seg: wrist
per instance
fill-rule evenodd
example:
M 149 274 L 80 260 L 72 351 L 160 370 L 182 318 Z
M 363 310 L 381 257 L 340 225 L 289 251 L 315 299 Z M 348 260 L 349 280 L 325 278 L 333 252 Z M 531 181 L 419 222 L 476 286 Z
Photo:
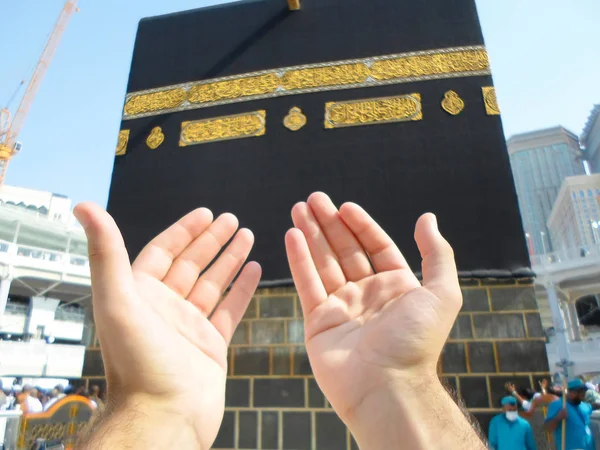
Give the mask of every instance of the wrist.
M 434 372 L 426 375 L 401 377 L 389 381 L 378 389 L 374 389 L 360 401 L 359 405 L 343 417 L 360 448 L 372 450 L 388 450 L 392 448 L 426 449 L 439 448 L 450 450 L 467 448 L 481 450 L 486 448 L 476 430 L 442 385 L 437 375 Z M 444 417 L 445 421 L 440 427 L 440 417 Z
M 106 408 L 101 415 L 93 419 L 87 431 L 80 439 L 78 448 L 89 450 L 106 450 L 116 448 L 144 449 L 175 448 L 183 450 L 198 450 L 209 449 L 215 436 L 206 438 L 207 430 L 202 430 L 192 415 L 182 414 L 173 401 L 164 401 L 141 394 L 132 394 L 113 402 L 109 401 Z
M 416 412 L 420 410 L 423 400 L 419 398 L 425 390 L 435 395 L 446 394 L 436 374 L 422 377 L 403 376 L 390 380 L 373 389 L 364 396 L 358 407 L 350 411 L 345 419 L 350 430 L 361 448 L 372 450 L 395 448 L 402 448 L 421 449 L 432 448 L 428 434 L 420 422 L 419 416 Z

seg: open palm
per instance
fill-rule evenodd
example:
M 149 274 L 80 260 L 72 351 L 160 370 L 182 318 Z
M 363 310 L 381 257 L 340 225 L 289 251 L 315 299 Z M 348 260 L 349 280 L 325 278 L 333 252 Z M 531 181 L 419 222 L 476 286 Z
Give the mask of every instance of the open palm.
M 152 398 L 155 407 L 176 405 L 177 410 L 169 412 L 189 415 L 203 425 L 198 432 L 203 448 L 209 448 L 217 434 L 223 413 L 228 344 L 257 286 L 261 272 L 258 263 L 248 263 L 224 300 L 219 304 L 223 294 L 242 267 L 253 245 L 253 234 L 245 228 L 237 232 L 238 221 L 232 214 L 225 214 L 213 221 L 212 213 L 205 208 L 193 211 L 149 243 L 131 266 L 120 232 L 111 217 L 98 206 L 83 203 L 75 211 L 88 236 L 92 280 L 94 315 L 103 356 L 109 391 L 109 402 L 130 401 L 133 395 L 141 404 L 145 398 Z M 233 240 L 214 263 L 215 257 L 234 235 Z
M 423 259 L 423 286 L 410 269 L 401 253 L 391 239 L 361 207 L 350 203 L 343 205 L 339 211 L 325 194 L 315 193 L 306 202 L 297 204 L 291 212 L 295 227 L 286 235 L 286 245 L 291 269 L 304 311 L 307 352 L 317 381 L 334 408 L 346 422 L 351 421 L 353 412 L 372 394 L 402 380 L 435 376 L 438 358 L 462 303 L 452 249 L 438 232 L 435 215 L 424 215 L 417 223 L 415 238 Z

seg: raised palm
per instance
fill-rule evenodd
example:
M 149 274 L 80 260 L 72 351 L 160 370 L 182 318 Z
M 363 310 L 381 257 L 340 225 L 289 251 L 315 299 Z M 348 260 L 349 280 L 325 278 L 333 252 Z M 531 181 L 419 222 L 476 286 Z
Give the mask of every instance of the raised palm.
M 400 251 L 386 233 L 356 204 L 344 204 L 339 211 L 325 194 L 315 193 L 308 200 L 293 207 L 292 216 L 296 228 L 287 233 L 286 242 L 291 269 L 304 308 L 306 344 L 311 364 L 317 381 L 331 403 L 344 420 L 350 420 L 351 413 L 373 392 L 403 379 L 435 375 L 439 355 L 461 305 L 461 295 L 451 247 L 438 232 L 434 215 L 426 215 L 418 221 L 415 237 L 423 258 L 423 286 L 408 266 Z
M 109 401 L 116 404 L 120 399 L 131 401 L 132 396 L 151 397 L 154 402 L 177 406 L 173 414 L 189 414 L 202 424 L 199 437 L 205 448 L 209 448 L 216 435 L 223 415 L 228 344 L 257 286 L 260 276 L 260 267 L 255 262 L 247 265 L 223 302 L 219 304 L 223 294 L 244 263 L 253 244 L 253 235 L 248 229 L 237 232 L 238 222 L 234 216 L 225 213 L 213 222 L 212 212 L 204 209 L 193 211 L 148 244 L 131 266 L 117 226 L 107 213 L 94 205 L 83 204 L 74 211 L 86 229 L 89 244 L 95 320 L 99 334 L 109 389 Z M 235 233 L 235 237 L 217 260 L 212 261 Z

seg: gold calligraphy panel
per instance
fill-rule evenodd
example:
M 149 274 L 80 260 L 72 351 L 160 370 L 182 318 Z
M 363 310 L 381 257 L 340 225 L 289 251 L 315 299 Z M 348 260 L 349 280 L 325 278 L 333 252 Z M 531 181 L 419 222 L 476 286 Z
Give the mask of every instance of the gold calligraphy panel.
M 172 112 L 209 107 L 238 102 L 305 93 L 378 86 L 426 80 L 491 74 L 486 49 L 481 46 L 442 49 L 411 53 L 372 57 L 354 60 L 319 63 L 293 67 L 282 68 L 190 83 L 133 93 L 127 96 L 123 119 L 127 120 Z
M 179 88 L 140 95 L 134 95 L 126 102 L 125 109 L 125 114 L 130 115 L 135 115 L 163 110 L 175 108 L 181 105 L 187 99 L 187 93 L 185 89 Z
M 359 100 L 327 103 L 325 110 L 325 128 L 331 129 L 344 127 L 398 122 L 422 120 L 423 116 L 422 111 L 421 96 L 417 93 L 407 95 Z
M 266 110 L 261 110 L 248 113 L 207 119 L 195 121 L 183 122 L 179 145 L 182 147 L 199 144 L 235 139 L 259 136 L 265 135 L 266 129 Z
M 392 58 L 376 61 L 371 68 L 370 73 L 371 77 L 377 80 L 388 80 L 398 78 L 405 78 L 424 77 L 434 75 L 463 73 L 485 71 L 489 71 L 489 63 L 487 52 L 481 48 L 477 50 L 455 51 L 449 52 Z
M 482 90 L 487 115 L 500 115 L 500 111 L 499 106 L 497 101 L 496 92 L 494 87 L 483 87 Z

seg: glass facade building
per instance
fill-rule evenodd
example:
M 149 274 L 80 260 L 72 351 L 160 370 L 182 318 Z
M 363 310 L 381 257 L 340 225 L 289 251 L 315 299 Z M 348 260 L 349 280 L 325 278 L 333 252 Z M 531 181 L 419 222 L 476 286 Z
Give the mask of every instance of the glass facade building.
M 547 225 L 553 207 L 565 178 L 572 176 L 584 174 L 583 164 L 578 137 L 561 126 L 513 136 L 508 141 L 508 149 L 525 232 L 530 252 L 534 254 L 540 254 L 551 252 L 554 248 Z

